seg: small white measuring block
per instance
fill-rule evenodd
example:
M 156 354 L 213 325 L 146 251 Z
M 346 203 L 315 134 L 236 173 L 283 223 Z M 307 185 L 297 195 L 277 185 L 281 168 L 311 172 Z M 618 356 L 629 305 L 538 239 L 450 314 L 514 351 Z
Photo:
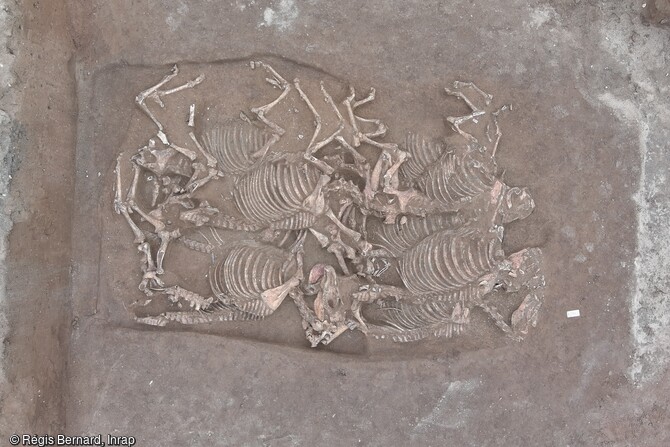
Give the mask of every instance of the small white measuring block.
M 576 309 L 577 310 L 570 310 L 566 312 L 567 319 L 568 318 L 573 318 L 580 317 L 580 310 Z

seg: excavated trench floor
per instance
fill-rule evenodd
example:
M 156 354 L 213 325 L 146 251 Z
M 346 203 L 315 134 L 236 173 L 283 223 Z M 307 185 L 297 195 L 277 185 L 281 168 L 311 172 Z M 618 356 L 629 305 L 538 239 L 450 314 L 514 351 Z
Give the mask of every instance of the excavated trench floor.
M 402 2 L 184 1 L 92 2 L 24 2 L 14 72 L 23 92 L 12 135 L 16 160 L 9 206 L 14 226 L 9 238 L 6 314 L 10 329 L 6 344 L 2 436 L 18 433 L 112 434 L 136 437 L 138 445 L 524 445 L 663 445 L 670 442 L 668 396 L 669 328 L 666 177 L 670 119 L 670 30 L 637 4 L 601 5 L 588 2 L 505 2 L 488 6 L 456 1 Z M 466 110 L 442 91 L 455 80 L 471 80 L 514 109 L 499 118 L 503 134 L 497 158 L 507 184 L 529 187 L 537 207 L 528 218 L 506 225 L 504 248 L 508 254 L 526 247 L 542 248 L 547 286 L 537 325 L 521 343 L 509 340 L 484 316 L 473 311 L 473 331 L 456 338 L 395 345 L 349 332 L 327 347 L 308 348 L 297 311 L 287 303 L 266 321 L 158 328 L 135 324 L 132 307 L 141 298 L 138 256 L 127 224 L 113 209 L 116 159 L 134 153 L 156 130 L 134 103 L 135 96 L 178 65 L 183 82 L 205 72 L 206 82 L 183 94 L 178 111 L 167 119 L 182 127 L 191 103 L 213 120 L 237 116 L 241 110 L 269 100 L 275 93 L 248 64 L 249 59 L 270 61 L 288 79 L 300 78 L 306 90 L 316 93 L 322 79 L 341 97 L 349 84 L 363 91 L 375 87 L 377 98 L 368 110 L 389 125 L 388 141 L 401 141 L 408 129 L 437 137 L 452 134 L 443 118 Z M 166 255 L 167 270 L 180 270 L 179 280 L 205 288 L 203 265 L 177 246 Z M 290 147 L 303 139 L 289 133 L 280 144 Z M 304 109 L 293 119 L 310 123 Z

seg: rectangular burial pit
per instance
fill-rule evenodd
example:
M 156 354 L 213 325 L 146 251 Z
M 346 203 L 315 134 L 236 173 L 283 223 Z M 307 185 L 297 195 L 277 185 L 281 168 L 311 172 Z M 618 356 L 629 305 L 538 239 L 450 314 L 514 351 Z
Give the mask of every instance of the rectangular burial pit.
M 291 87 L 286 96 L 269 68 L 247 59 L 203 64 L 178 63 L 179 72 L 159 89 L 166 91 L 184 86 L 160 97 L 161 104 L 150 96 L 144 102 L 157 123 L 135 103 L 136 97 L 174 71 L 173 67 L 114 66 L 97 72 L 80 90 L 80 109 L 89 111 L 79 119 L 75 225 L 86 231 L 77 232 L 74 241 L 76 254 L 73 298 L 76 315 L 95 315 L 114 326 L 143 331 L 188 331 L 298 347 L 309 348 L 298 309 L 290 296 L 270 315 L 255 322 L 252 314 L 226 312 L 235 321 L 218 321 L 200 324 L 183 324 L 173 315 L 190 313 L 190 322 L 213 315 L 190 309 L 186 294 L 171 301 L 151 275 L 151 263 L 158 262 L 160 242 L 155 227 L 131 208 L 126 196 L 135 181 L 135 205 L 146 214 L 178 188 L 187 188 L 200 181 L 191 197 L 150 215 L 167 226 L 163 229 L 174 236 L 164 252 L 164 272 L 158 276 L 166 288 L 178 286 L 198 296 L 196 300 L 213 297 L 209 276 L 218 274 L 211 268 L 239 242 L 249 240 L 252 247 L 279 245 L 286 258 L 276 262 L 296 263 L 291 249 L 299 232 L 264 228 L 265 222 L 249 221 L 236 203 L 234 188 L 239 179 L 281 152 L 313 168 L 302 156 L 311 143 L 326 142 L 349 117 L 343 103 L 350 94 L 348 83 L 315 69 L 283 59 L 263 58 Z M 543 280 L 541 270 L 531 285 L 506 291 L 502 280 L 495 285 L 488 315 L 480 307 L 453 310 L 458 299 L 447 301 L 441 315 L 468 320 L 460 334 L 445 342 L 445 336 L 454 329 L 435 330 L 440 336 L 429 336 L 415 343 L 393 343 L 393 331 L 366 337 L 360 330 L 344 330 L 333 342 L 320 349 L 369 357 L 400 358 L 459 352 L 501 346 L 511 341 L 490 316 L 496 314 L 508 325 L 516 309 L 522 307 L 515 317 L 535 322 L 543 293 L 538 288 Z M 438 139 L 449 137 L 448 143 L 465 144 L 465 137 L 444 129 L 444 123 L 425 120 L 417 125 L 432 138 L 406 137 L 407 132 L 417 132 L 416 123 L 407 123 L 404 115 L 389 112 L 401 107 L 390 91 L 380 99 L 361 102 L 357 116 L 381 120 L 388 129 L 384 136 L 372 136 L 374 141 L 384 144 L 400 142 L 402 147 L 434 144 L 440 150 Z M 317 264 L 330 265 L 337 272 L 341 294 L 345 302 L 364 285 L 376 282 L 402 288 L 397 259 L 372 257 L 371 268 L 390 267 L 372 280 L 354 276 L 344 279 L 340 261 L 318 241 L 334 224 L 321 214 L 310 227 L 321 229 L 321 237 L 307 231 L 304 244 L 304 276 Z M 458 231 L 459 227 L 490 235 L 494 227 L 478 222 L 489 217 L 475 203 L 476 211 L 443 213 L 444 225 Z M 350 126 L 339 133 L 345 142 L 333 141 L 314 154 L 320 162 L 336 163 L 338 158 L 352 164 L 344 144 L 356 141 Z M 115 213 L 115 199 L 119 196 L 130 211 L 130 218 L 141 230 L 150 253 L 150 262 L 123 215 Z M 239 261 L 238 271 L 249 273 L 250 279 L 241 279 L 241 288 L 253 281 L 251 269 L 280 252 L 276 247 L 253 258 Z M 371 215 L 366 224 L 373 251 L 381 248 L 383 219 Z M 356 150 L 366 159 L 372 174 L 384 148 L 363 142 Z M 251 149 L 243 153 L 215 154 L 216 139 L 232 144 L 243 140 Z M 492 147 L 492 126 L 465 122 L 464 127 Z M 365 191 L 363 176 L 344 168 L 327 177 L 334 181 L 338 176 Z M 278 100 L 263 122 L 250 109 Z M 189 135 L 192 131 L 202 148 L 220 162 L 214 169 Z M 483 105 L 488 101 L 476 88 L 465 86 L 464 91 Z M 395 236 L 407 239 L 404 219 L 397 217 Z M 380 128 L 378 121 L 357 121 L 361 131 Z M 246 229 L 210 229 L 215 219 L 219 227 L 246 222 Z M 203 171 L 195 176 L 188 154 L 196 155 Z M 315 116 L 296 87 L 296 81 L 320 119 L 317 136 Z M 362 215 L 353 212 L 346 215 L 360 231 Z M 358 102 L 369 95 L 368 86 L 356 86 Z M 511 225 L 522 225 L 529 236 L 540 232 L 522 221 Z M 240 278 L 234 275 L 221 273 L 221 285 Z M 501 261 L 505 257 L 487 245 L 483 250 Z M 261 203 L 249 213 L 273 214 Z M 486 191 L 483 200 L 485 210 L 496 194 Z M 134 163 L 141 155 L 143 166 L 134 179 Z M 296 189 L 310 190 L 314 185 L 300 185 L 301 179 L 295 180 Z M 187 221 L 182 213 L 192 211 L 197 220 Z M 346 260 L 345 265 L 353 274 L 357 263 Z M 379 192 L 387 204 L 397 199 Z M 347 312 L 348 326 L 353 327 L 356 320 Z M 503 201 L 518 200 L 518 194 L 509 194 Z M 336 113 L 324 91 L 338 104 Z M 454 110 L 470 112 L 454 101 Z M 329 203 L 337 208 L 343 203 L 331 198 Z M 323 172 L 318 170 L 312 180 L 318 182 Z M 203 212 L 210 206 L 216 208 L 217 214 Z M 530 245 L 518 242 L 515 252 Z M 224 127 L 235 129 L 222 136 Z M 290 279 L 286 274 L 275 286 Z M 167 323 L 165 311 L 174 316 Z M 148 295 L 139 288 L 154 289 Z M 234 223 L 219 218 L 228 215 Z M 505 246 L 505 256 L 513 253 Z M 344 238 L 346 245 L 356 241 Z M 296 220 L 310 218 L 302 214 Z M 138 321 L 153 322 L 156 327 Z M 498 166 L 491 171 L 498 176 Z

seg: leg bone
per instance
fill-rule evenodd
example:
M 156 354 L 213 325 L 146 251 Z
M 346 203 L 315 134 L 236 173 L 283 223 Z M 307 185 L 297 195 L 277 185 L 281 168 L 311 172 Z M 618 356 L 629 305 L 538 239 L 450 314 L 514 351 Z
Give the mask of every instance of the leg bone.
M 291 89 L 291 85 L 268 64 L 259 61 L 257 64 L 261 65 L 273 78 L 266 78 L 267 82 L 274 86 L 282 89 L 282 93 L 273 101 L 263 106 L 252 108 L 251 112 L 257 115 L 258 118 L 269 127 L 274 130 L 275 133 L 280 136 L 284 134 L 285 130 L 275 123 L 269 120 L 265 115 L 288 95 Z
M 116 169 L 115 167 L 116 177 L 115 196 L 114 205 L 115 211 L 119 214 L 123 215 L 135 236 L 134 243 L 138 244 L 143 243 L 146 239 L 144 234 L 130 216 L 130 209 L 127 202 L 122 200 L 121 195 L 121 191 L 122 187 L 121 184 L 120 161 L 120 155 L 117 159 Z M 137 169 L 135 175 L 139 175 Z
M 151 98 L 162 108 L 165 107 L 161 97 L 175 93 L 185 89 L 192 88 L 201 83 L 204 79 L 203 75 L 198 76 L 197 78 L 175 88 L 167 90 L 159 90 L 166 84 L 178 75 L 179 71 L 176 64 L 171 73 L 165 76 L 160 82 L 137 95 L 135 99 L 136 103 L 155 124 L 158 128 L 158 136 L 166 145 L 169 144 L 165 134 L 163 126 L 146 104 L 146 99 Z
M 448 88 L 443 89 L 448 95 L 457 97 L 465 102 L 471 110 L 470 114 L 458 117 L 450 116 L 446 118 L 456 132 L 457 132 L 469 141 L 476 142 L 476 138 L 472 135 L 466 132 L 460 128 L 460 125 L 468 121 L 476 118 L 485 114 L 484 110 L 481 110 L 465 96 L 462 92 L 451 90 Z
M 325 89 L 323 83 L 321 83 L 321 89 L 325 99 L 333 108 L 339 120 L 338 128 L 330 135 L 324 139 L 318 142 L 316 140 L 321 130 L 322 122 L 321 117 L 309 98 L 301 88 L 299 80 L 295 78 L 294 85 L 301 98 L 306 104 L 313 116 L 315 124 L 315 130 L 308 146 L 305 152 L 305 158 L 319 167 L 325 172 L 330 174 L 334 171 L 322 161 L 315 158 L 314 154 L 322 148 L 333 141 L 340 133 L 344 127 L 344 123 L 343 118 L 333 101 L 331 96 Z

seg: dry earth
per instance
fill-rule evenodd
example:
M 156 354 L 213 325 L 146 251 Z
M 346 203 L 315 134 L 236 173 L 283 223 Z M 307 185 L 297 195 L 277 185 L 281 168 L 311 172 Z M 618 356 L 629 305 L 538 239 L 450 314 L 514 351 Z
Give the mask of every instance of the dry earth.
M 0 233 L 10 231 L 6 245 L 0 244 L 1 333 L 3 344 L 0 438 L 4 443 L 11 433 L 95 433 L 136 436 L 139 445 L 299 446 L 304 445 L 450 445 L 669 446 L 670 348 L 670 199 L 667 192 L 670 122 L 670 34 L 668 1 L 517 1 L 475 4 L 463 1 L 224 1 L 4 1 L 0 13 L 4 41 L 0 55 L 1 125 Z M 269 326 L 214 326 L 185 331 L 155 329 L 131 325 L 122 303 L 138 292 L 130 232 L 111 210 L 113 163 L 118 153 L 135 149 L 146 123 L 134 107 L 133 96 L 176 63 L 215 71 L 250 57 L 268 58 L 309 80 L 322 76 L 378 91 L 377 111 L 386 115 L 392 140 L 411 128 L 435 135 L 448 134 L 443 117 L 460 106 L 440 90 L 455 79 L 471 79 L 515 110 L 504 116 L 499 162 L 512 184 L 530 187 L 538 207 L 528 219 L 509 225 L 505 250 L 540 245 L 546 256 L 547 291 L 538 326 L 521 344 L 507 341 L 495 333 L 398 347 L 368 343 L 352 334 L 330 348 L 309 350 L 297 331 L 276 319 L 296 317 L 286 308 Z M 230 101 L 243 94 L 230 79 Z M 580 309 L 580 318 L 566 318 L 566 310 Z

